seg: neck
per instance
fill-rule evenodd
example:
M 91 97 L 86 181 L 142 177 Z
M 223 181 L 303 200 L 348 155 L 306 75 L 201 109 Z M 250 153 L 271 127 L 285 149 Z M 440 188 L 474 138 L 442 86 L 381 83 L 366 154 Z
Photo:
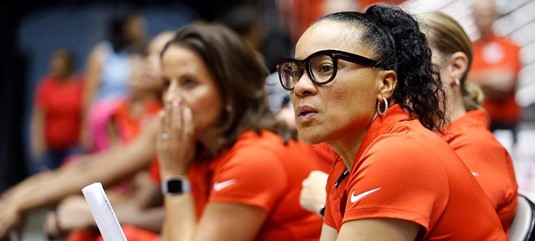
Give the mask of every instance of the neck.
M 456 87 L 450 91 L 450 95 L 448 97 L 448 102 L 447 104 L 449 109 L 446 113 L 449 121 L 452 122 L 458 119 L 463 116 L 466 112 L 466 110 L 463 102 L 463 98 L 458 87 Z
M 339 139 L 330 143 L 335 151 L 340 155 L 349 170 L 350 170 L 365 137 L 370 127 L 373 122 L 377 117 L 377 113 L 374 113 L 374 115 L 371 119 L 369 123 L 358 133 L 354 134 L 351 132 L 345 132 L 351 134 L 346 136 L 348 138 Z
M 60 81 L 61 83 L 65 83 L 69 81 L 68 80 L 71 78 L 71 74 L 65 73 L 67 74 L 55 75 L 56 79 Z
M 221 147 L 222 149 L 224 142 L 225 144 L 224 139 L 220 133 L 218 129 L 212 129 L 200 134 L 199 132 L 198 139 L 203 145 L 210 153 L 212 156 L 216 156 L 221 150 Z
M 493 32 L 481 31 L 480 34 L 481 34 L 480 39 L 481 41 L 486 42 L 486 41 L 494 36 Z

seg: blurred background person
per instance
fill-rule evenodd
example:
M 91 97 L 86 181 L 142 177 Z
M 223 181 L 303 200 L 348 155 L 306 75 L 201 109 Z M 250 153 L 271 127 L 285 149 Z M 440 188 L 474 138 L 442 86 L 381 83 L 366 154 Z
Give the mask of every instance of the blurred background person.
M 83 138 L 84 145 L 92 152 L 100 151 L 108 147 L 110 143 L 107 137 L 106 123 L 109 119 L 113 110 L 130 91 L 127 84 L 132 74 L 132 65 L 133 57 L 140 55 L 144 49 L 145 45 L 146 31 L 146 20 L 140 11 L 132 11 L 125 15 L 117 17 L 111 21 L 109 30 L 110 38 L 96 45 L 89 55 L 87 62 L 85 91 L 84 96 L 84 118 L 87 123 L 84 127 Z
M 82 119 L 82 104 L 83 82 L 81 76 L 75 74 L 73 68 L 74 58 L 71 52 L 65 48 L 58 48 L 52 54 L 49 65 L 50 71 L 40 82 L 37 88 L 35 96 L 31 120 L 31 149 L 33 159 L 38 162 L 39 170 L 55 169 L 62 165 L 63 160 L 68 156 L 80 152 L 79 143 Z
M 144 126 L 150 122 L 161 109 L 160 101 L 162 92 L 162 82 L 160 76 L 160 53 L 164 46 L 175 34 L 171 31 L 165 31 L 155 36 L 148 45 L 144 61 L 136 59 L 133 63 L 135 67 L 128 82 L 131 91 L 128 98 L 121 102 L 115 110 L 110 121 L 110 139 L 118 149 L 126 145 L 138 137 Z M 159 186 L 154 187 L 149 179 L 148 172 L 148 165 L 143 169 L 106 189 L 107 195 L 122 226 L 128 241 L 140 240 L 144 241 L 156 240 L 159 234 L 164 214 Z M 68 240 L 85 241 L 90 241 L 102 238 L 87 204 L 84 198 L 80 195 L 73 195 L 62 200 L 55 210 L 48 213 L 45 227 L 49 237 L 67 236 Z
M 129 103 L 128 106 L 140 105 L 142 110 L 148 110 L 143 114 L 139 115 L 147 118 L 128 118 L 127 128 L 131 139 L 115 148 L 110 148 L 101 152 L 75 156 L 70 163 L 55 171 L 47 171 L 34 175 L 15 185 L 5 192 L 0 193 L 0 239 L 8 237 L 10 231 L 19 227 L 25 215 L 39 208 L 54 206 L 70 195 L 79 194 L 82 188 L 93 182 L 100 182 L 106 187 L 128 180 L 138 173 L 148 168 L 155 153 L 155 141 L 158 125 L 158 119 L 149 117 L 155 113 L 155 107 L 154 101 L 158 100 L 162 85 L 159 69 L 159 52 L 166 41 L 170 39 L 173 35 L 165 32 L 155 38 L 145 62 L 135 61 L 136 70 L 133 75 L 134 79 L 129 82 L 133 89 L 131 101 L 138 103 Z M 48 215 L 50 219 L 58 221 L 48 222 L 47 228 L 54 235 L 74 229 L 82 229 L 94 224 L 92 216 L 84 215 L 84 211 L 88 211 L 85 201 L 81 203 L 72 198 L 60 205 L 57 215 Z M 143 191 L 137 190 L 128 193 L 120 189 L 114 188 L 121 191 L 110 195 L 110 201 L 127 200 L 133 205 L 124 205 L 138 208 L 152 206 L 156 201 L 145 199 L 139 200 L 144 197 Z M 158 223 L 147 216 L 137 215 L 137 209 L 128 209 L 128 212 L 118 213 L 121 221 L 127 224 L 140 224 L 144 221 L 156 226 Z M 97 235 L 90 234 L 81 236 L 90 238 Z M 117 121 L 116 126 L 122 126 L 123 121 Z M 158 187 L 155 194 L 161 194 Z M 117 109 L 122 112 L 121 108 Z
M 520 106 L 517 102 L 515 94 L 518 83 L 519 72 L 522 67 L 522 63 L 520 57 L 520 48 L 512 39 L 496 34 L 493 28 L 494 24 L 498 17 L 494 0 L 476 0 L 473 5 L 473 11 L 474 21 L 480 34 L 480 38 L 473 42 L 474 60 L 468 80 L 479 85 L 485 94 L 483 106 L 488 112 L 490 117 L 490 127 L 491 131 L 502 129 L 512 131 L 513 143 L 517 142 L 517 129 L 522 117 L 522 110 Z
M 439 12 L 416 14 L 417 21 L 421 24 L 422 31 L 425 33 L 433 53 L 433 61 L 440 69 L 441 78 L 446 94 L 445 98 L 447 102 L 446 113 L 450 122 L 444 129 L 444 138 L 468 167 L 484 191 L 500 219 L 504 231 L 508 232 L 517 209 L 517 202 L 518 186 L 515 175 L 512 158 L 504 147 L 498 141 L 488 129 L 488 120 L 486 111 L 480 107 L 482 91 L 472 83 L 466 83 L 466 77 L 473 59 L 470 39 L 458 22 L 449 16 Z

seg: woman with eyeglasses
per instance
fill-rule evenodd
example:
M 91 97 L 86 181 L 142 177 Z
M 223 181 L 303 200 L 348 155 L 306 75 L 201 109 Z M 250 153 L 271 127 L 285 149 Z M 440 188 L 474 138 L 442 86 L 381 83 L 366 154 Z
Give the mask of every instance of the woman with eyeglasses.
M 460 159 L 444 140 L 433 131 L 440 130 L 446 122 L 444 108 L 445 100 L 439 100 L 444 94 L 438 71 L 434 69 L 431 60 L 431 51 L 417 23 L 411 16 L 399 9 L 387 6 L 373 5 L 365 13 L 344 12 L 327 15 L 314 22 L 303 34 L 295 46 L 295 58 L 282 60 L 278 65 L 279 77 L 284 88 L 290 91 L 291 100 L 295 110 L 297 127 L 300 138 L 310 143 L 328 142 L 340 156 L 335 165 L 342 161 L 349 171 L 342 174 L 339 168 L 334 168 L 329 174 L 327 185 L 327 200 L 321 240 L 507 240 L 498 218 L 475 179 Z

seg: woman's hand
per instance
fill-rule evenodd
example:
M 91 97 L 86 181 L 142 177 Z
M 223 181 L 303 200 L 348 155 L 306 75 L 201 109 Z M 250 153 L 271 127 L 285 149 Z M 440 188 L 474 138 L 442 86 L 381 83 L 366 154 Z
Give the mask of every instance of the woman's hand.
M 319 213 L 324 206 L 326 201 L 326 193 L 325 188 L 328 176 L 329 175 L 325 173 L 320 171 L 312 171 L 306 179 L 302 183 L 302 187 L 300 197 L 300 204 L 303 208 L 307 210 L 315 213 Z
M 47 213 L 43 227 L 48 236 L 56 239 L 65 236 L 69 232 L 73 230 L 80 230 L 94 226 L 96 226 L 89 207 L 85 199 L 80 195 L 74 195 L 76 196 L 71 196 L 65 199 L 57 206 L 56 210 L 50 211 Z
M 162 178 L 174 176 L 187 176 L 188 167 L 195 157 L 195 133 L 191 109 L 181 102 L 177 100 L 165 104 L 165 108 L 160 114 L 160 134 L 157 143 L 157 148 L 161 174 Z
M 8 201 L 4 199 L 0 199 L 0 240 L 10 240 L 10 235 L 12 231 L 17 231 L 19 234 L 19 238 L 22 231 L 23 225 L 24 223 L 22 214 L 18 210 L 16 203 Z

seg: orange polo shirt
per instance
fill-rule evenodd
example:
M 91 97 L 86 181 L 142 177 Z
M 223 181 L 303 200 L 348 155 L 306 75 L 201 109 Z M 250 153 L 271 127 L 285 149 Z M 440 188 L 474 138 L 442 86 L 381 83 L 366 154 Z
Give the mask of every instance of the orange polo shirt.
M 132 140 L 137 137 L 142 127 L 151 119 L 158 114 L 161 109 L 161 104 L 159 100 L 155 99 L 155 100 L 148 102 L 144 107 L 142 114 L 135 116 L 132 115 L 129 110 L 131 106 L 130 100 L 123 100 L 116 108 L 112 117 L 116 125 L 119 130 L 120 138 L 124 143 L 128 143 Z
M 369 129 L 360 147 L 348 177 L 345 189 L 347 193 L 346 200 L 341 200 L 339 208 L 343 208 L 343 219 L 333 221 L 342 224 L 348 221 L 373 218 L 394 218 L 417 223 L 422 227 L 424 240 L 507 240 L 498 218 L 480 186 L 462 161 L 445 141 L 433 132 L 426 129 L 416 120 L 412 120 L 398 104 L 388 108 L 386 115 L 375 119 Z M 329 206 L 335 201 L 331 191 L 327 193 Z
M 347 190 L 346 190 L 349 171 L 341 158 L 337 158 L 334 163 L 329 173 L 326 185 L 327 200 L 326 201 L 323 219 L 324 223 L 339 230 L 341 226 L 344 217 L 345 207 L 345 203 L 347 200 Z
M 510 40 L 504 37 L 496 36 L 492 36 L 485 40 L 485 42 L 478 40 L 473 43 L 473 61 L 470 72 L 475 73 L 482 70 L 493 69 L 502 69 L 504 68 L 511 69 L 516 75 L 515 81 L 518 81 L 518 75 L 522 66 L 520 55 L 520 47 Z M 492 121 L 510 124 L 518 123 L 521 118 L 521 108 L 515 98 L 515 89 L 508 94 L 505 100 L 501 100 L 485 98 L 483 105 L 484 108 L 488 111 Z
M 518 187 L 511 157 L 506 150 L 496 139 L 493 134 L 489 131 L 487 115 L 483 110 L 479 109 L 468 112 L 460 118 L 452 122 L 444 131 L 446 140 L 468 167 L 485 192 L 492 205 L 498 214 L 503 227 L 505 231 L 509 230 L 512 220 L 516 212 Z
M 202 217 L 205 206 L 210 202 L 225 202 L 256 206 L 264 210 L 268 216 L 255 240 L 271 240 L 306 241 L 319 240 L 322 222 L 318 215 L 303 209 L 299 203 L 299 198 L 303 180 L 314 170 L 326 171 L 323 164 L 329 160 L 319 160 L 318 158 L 331 158 L 333 150 L 323 145 L 315 146 L 308 145 L 301 141 L 290 141 L 286 146 L 281 137 L 269 131 L 262 131 L 260 135 L 255 132 L 248 131 L 242 134 L 230 149 L 213 159 L 194 162 L 191 166 L 188 175 L 190 179 L 191 189 L 198 218 Z M 154 181 L 159 182 L 159 170 L 157 161 L 154 161 L 151 167 L 151 176 Z

